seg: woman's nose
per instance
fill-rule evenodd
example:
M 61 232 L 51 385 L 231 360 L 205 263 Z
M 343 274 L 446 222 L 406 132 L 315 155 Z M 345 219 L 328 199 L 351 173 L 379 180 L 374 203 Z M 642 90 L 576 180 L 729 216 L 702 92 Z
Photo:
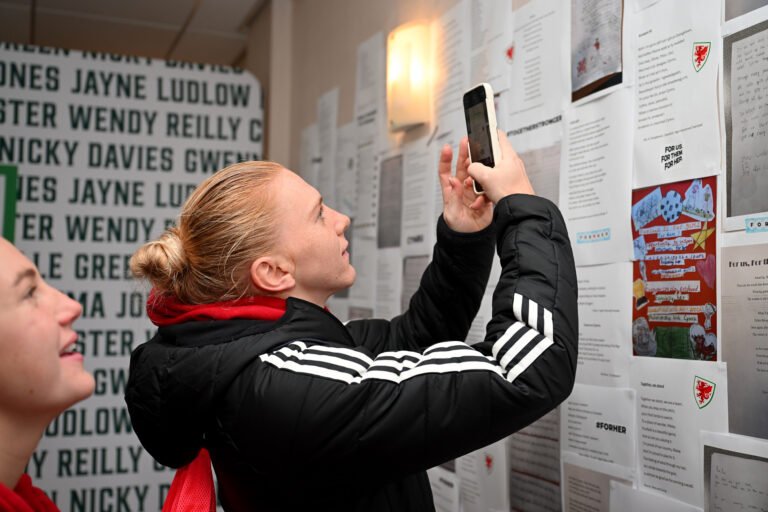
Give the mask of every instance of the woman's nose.
M 346 215 L 334 210 L 335 215 L 337 216 L 336 226 L 339 234 L 343 234 L 347 230 L 351 223 L 351 219 Z
M 67 326 L 71 325 L 75 320 L 81 316 L 83 309 L 81 304 L 67 295 L 57 290 L 54 291 L 58 294 L 57 298 L 60 302 L 60 316 L 61 324 Z

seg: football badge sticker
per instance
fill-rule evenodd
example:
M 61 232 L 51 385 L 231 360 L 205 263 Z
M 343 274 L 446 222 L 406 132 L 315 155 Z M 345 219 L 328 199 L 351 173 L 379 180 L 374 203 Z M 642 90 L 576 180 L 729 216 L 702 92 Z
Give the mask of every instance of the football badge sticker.
M 693 45 L 692 60 L 695 71 L 698 72 L 703 68 L 709 56 L 711 48 L 711 42 L 694 42 Z
M 505 51 L 505 56 L 508 63 L 512 63 L 514 59 L 515 49 L 515 45 L 513 42 Z
M 712 400 L 714 396 L 716 385 L 717 384 L 713 382 L 698 376 L 694 376 L 694 395 L 696 403 L 699 409 L 705 408 Z
M 486 470 L 489 475 L 493 473 L 494 465 L 494 459 L 492 455 L 485 452 L 484 457 L 484 462 Z

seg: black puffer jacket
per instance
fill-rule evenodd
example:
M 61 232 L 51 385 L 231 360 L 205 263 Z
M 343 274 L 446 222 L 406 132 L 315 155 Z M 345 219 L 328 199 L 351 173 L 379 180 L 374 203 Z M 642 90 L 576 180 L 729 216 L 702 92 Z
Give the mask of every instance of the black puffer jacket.
M 546 199 L 515 194 L 497 204 L 493 226 L 480 233 L 463 235 L 450 231 L 441 219 L 434 256 L 406 313 L 390 321 L 378 320 L 354 321 L 345 326 L 325 310 L 302 300 L 288 299 L 286 313 L 277 323 L 248 320 L 193 322 L 160 328 L 156 337 L 136 349 L 132 356 L 126 399 L 135 430 L 146 450 L 162 463 L 176 468 L 191 461 L 201 446 L 209 447 L 218 479 L 221 501 L 227 511 L 333 510 L 338 511 L 415 511 L 434 510 L 425 469 L 498 440 L 537 419 L 569 396 L 575 376 L 577 345 L 576 275 L 566 229 L 558 209 Z M 493 318 L 488 324 L 486 340 L 470 347 L 462 341 L 479 306 L 489 273 L 495 236 L 503 268 L 493 301 Z

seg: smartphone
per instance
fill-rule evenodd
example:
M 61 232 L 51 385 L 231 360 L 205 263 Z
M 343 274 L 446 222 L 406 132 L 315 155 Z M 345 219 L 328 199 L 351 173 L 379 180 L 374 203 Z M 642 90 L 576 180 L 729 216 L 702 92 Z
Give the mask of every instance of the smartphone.
M 481 83 L 464 92 L 463 103 L 469 143 L 470 161 L 481 163 L 492 168 L 501 157 L 500 145 L 499 145 L 493 92 L 491 86 L 487 83 Z M 473 181 L 474 190 L 476 194 L 484 194 L 481 183 Z

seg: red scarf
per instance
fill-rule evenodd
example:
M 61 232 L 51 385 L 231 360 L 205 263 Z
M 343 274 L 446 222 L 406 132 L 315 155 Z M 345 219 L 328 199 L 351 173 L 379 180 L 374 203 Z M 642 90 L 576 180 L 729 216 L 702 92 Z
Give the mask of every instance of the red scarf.
M 212 474 L 210 456 L 204 447 L 192 462 L 180 468 L 176 472 L 161 512 L 216 512 L 216 506 L 215 489 Z
M 60 512 L 57 507 L 47 496 L 43 491 L 32 485 L 31 479 L 28 474 L 23 474 L 12 491 L 0 483 L 0 510 L 4 511 L 27 512 Z
M 150 319 L 156 326 L 167 326 L 192 321 L 240 319 L 254 319 L 276 321 L 282 317 L 287 307 L 284 299 L 256 296 L 243 298 L 238 300 L 196 305 L 183 304 L 176 297 L 168 295 L 156 295 L 153 289 L 148 299 L 147 310 Z M 177 470 L 161 512 L 216 512 L 216 502 L 210 456 L 204 447 L 192 462 Z
M 184 304 L 172 295 L 157 295 L 153 289 L 150 293 L 147 303 L 147 312 L 150 320 L 157 326 L 167 326 L 192 321 L 243 319 L 254 319 L 276 321 L 282 317 L 286 308 L 286 300 L 279 298 L 256 296 L 245 297 L 236 300 L 203 304 Z

